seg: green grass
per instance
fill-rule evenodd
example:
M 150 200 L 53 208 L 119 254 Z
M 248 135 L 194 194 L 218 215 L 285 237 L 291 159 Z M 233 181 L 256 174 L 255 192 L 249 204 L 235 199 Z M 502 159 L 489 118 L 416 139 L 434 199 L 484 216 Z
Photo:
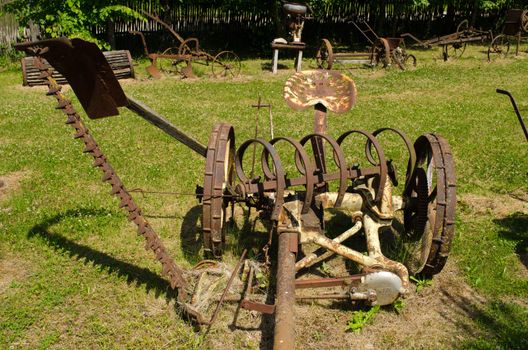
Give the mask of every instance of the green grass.
M 18 175 L 20 187 L 0 195 L 0 261 L 14 261 L 19 268 L 7 271 L 11 281 L 0 293 L 0 348 L 66 348 L 161 347 L 166 345 L 184 349 L 201 348 L 203 339 L 175 310 L 174 299 L 166 281 L 159 277 L 160 268 L 117 206 L 119 202 L 108 195 L 109 188 L 101 183 L 98 169 L 92 168 L 89 157 L 81 155 L 82 146 L 71 138 L 72 131 L 42 88 L 22 88 L 20 71 L 9 69 L 0 72 L 0 176 Z M 329 134 L 336 136 L 352 128 L 370 130 L 387 126 L 403 129 L 413 140 L 425 132 L 439 132 L 450 142 L 455 156 L 458 193 L 492 197 L 518 191 L 527 193 L 528 154 L 522 132 L 508 99 L 495 93 L 496 88 L 508 89 L 516 96 L 524 115 L 528 114 L 528 92 L 526 86 L 528 56 L 487 64 L 481 47 L 469 47 L 463 58 L 454 62 L 435 60 L 438 52 L 418 51 L 418 68 L 413 71 L 353 69 L 349 72 L 358 87 L 358 105 L 345 115 L 329 115 Z M 237 145 L 254 134 L 255 110 L 250 107 L 260 95 L 273 105 L 275 135 L 286 135 L 299 139 L 312 131 L 312 112 L 291 111 L 282 100 L 282 86 L 293 70 L 282 70 L 274 76 L 260 68 L 269 60 L 243 61 L 243 77 L 233 81 L 213 80 L 205 70 L 201 79 L 188 81 L 174 79 L 146 80 L 143 63 L 137 70 L 141 81 L 123 83 L 124 91 L 161 113 L 186 132 L 205 143 L 214 124 L 223 121 L 235 125 Z M 509 348 L 526 335 L 527 309 L 514 302 L 528 298 L 526 268 L 519 260 L 519 254 L 526 253 L 527 213 L 512 212 L 501 218 L 495 217 L 492 211 L 475 213 L 468 205 L 459 205 L 456 237 L 452 258 L 470 284 L 493 300 L 474 322 L 485 336 L 477 339 L 468 334 L 466 345 L 471 348 Z M 99 120 L 84 120 L 127 187 L 190 193 L 203 180 L 204 160 L 126 109 L 120 116 Z M 191 267 L 199 258 L 196 250 L 186 251 L 185 241 L 199 242 L 199 209 L 193 196 L 171 197 L 134 195 L 177 261 L 185 267 Z M 384 145 L 393 158 L 400 159 L 404 156 L 403 146 L 394 139 L 385 139 Z M 267 139 L 267 114 L 262 111 L 260 129 Z M 349 154 L 358 155 L 362 148 L 350 144 Z M 228 254 L 231 262 L 237 254 Z

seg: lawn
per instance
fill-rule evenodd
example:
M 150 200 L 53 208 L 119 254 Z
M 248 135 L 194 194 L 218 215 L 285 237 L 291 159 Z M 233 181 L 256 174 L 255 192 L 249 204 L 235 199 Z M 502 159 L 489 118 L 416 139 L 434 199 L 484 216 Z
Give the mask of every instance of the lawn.
M 329 115 L 329 134 L 336 136 L 352 128 L 372 131 L 385 126 L 403 129 L 413 140 L 425 132 L 441 133 L 451 144 L 456 164 L 458 205 L 455 243 L 446 271 L 402 304 L 402 311 L 384 307 L 360 333 L 344 331 L 355 310 L 348 305 L 299 305 L 298 344 L 305 348 L 455 348 L 528 349 L 528 148 L 508 98 L 495 92 L 496 87 L 508 90 L 516 96 L 522 112 L 528 116 L 528 54 L 487 64 L 482 46 L 470 46 L 461 59 L 447 62 L 438 59 L 439 51 L 417 51 L 418 67 L 411 70 L 356 68 L 345 71 L 357 84 L 358 102 L 353 110 L 342 115 Z M 167 282 L 160 276 L 161 269 L 122 212 L 87 155 L 82 155 L 82 144 L 72 139 L 72 131 L 43 87 L 21 87 L 21 71 L 13 67 L 0 70 L 0 179 L 4 185 L 0 189 L 0 348 L 175 348 L 180 349 L 257 348 L 266 337 L 260 330 L 230 329 L 232 310 L 226 309 L 208 335 L 198 331 L 179 314 Z M 205 73 L 198 80 L 148 79 L 144 71 L 145 62 L 137 63 L 138 80 L 121 82 L 126 93 L 155 109 L 187 133 L 206 144 L 214 124 L 221 121 L 234 125 L 238 144 L 254 135 L 256 110 L 251 107 L 261 95 L 264 102 L 273 104 L 274 135 L 286 135 L 298 139 L 312 131 L 312 112 L 290 110 L 282 99 L 282 87 L 292 72 L 292 61 L 280 61 L 290 66 L 273 76 L 267 69 L 268 59 L 243 61 L 242 76 L 234 80 L 214 80 Z M 128 188 L 191 194 L 203 180 L 204 159 L 124 108 L 120 116 L 98 120 L 84 119 L 101 148 Z M 200 260 L 200 252 L 187 250 L 186 241 L 200 236 L 200 206 L 194 196 L 137 195 L 133 195 L 177 262 L 188 269 Z M 260 113 L 260 129 L 262 137 L 269 138 L 266 112 Z M 234 262 L 237 254 L 228 252 L 226 262 Z M 391 151 L 397 157 L 403 152 L 401 145 Z M 64 91 L 81 109 L 70 89 Z M 248 321 L 254 325 L 262 321 L 258 317 Z M 314 63 L 306 59 L 304 69 Z

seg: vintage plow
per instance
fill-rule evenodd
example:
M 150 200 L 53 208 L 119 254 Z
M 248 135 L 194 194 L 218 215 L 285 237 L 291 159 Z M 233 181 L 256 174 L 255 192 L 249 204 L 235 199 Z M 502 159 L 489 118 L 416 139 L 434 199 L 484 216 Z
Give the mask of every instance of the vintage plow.
M 519 55 L 519 49 L 523 34 L 528 33 L 528 10 L 515 9 L 511 9 L 507 12 L 505 21 L 503 26 L 502 33 L 493 38 L 488 49 L 488 61 L 491 61 L 497 58 L 505 58 L 508 54 L 510 50 L 510 42 L 512 37 L 516 38 L 516 48 L 515 55 Z
M 334 49 L 328 39 L 323 39 L 316 53 L 316 61 L 319 68 L 328 69 L 332 69 L 335 63 L 344 64 L 365 64 L 375 66 L 381 63 L 385 67 L 394 64 L 404 71 L 407 65 L 416 66 L 416 58 L 413 54 L 408 54 L 404 47 L 402 46 L 403 38 L 381 38 L 375 32 L 365 21 L 357 22 L 352 21 L 352 23 L 362 34 L 371 45 L 371 49 L 367 52 L 334 52 Z
M 321 70 L 299 72 L 287 80 L 284 89 L 285 102 L 294 110 L 314 109 L 314 132 L 298 140 L 288 137 L 276 137 L 269 141 L 259 137 L 235 144 L 235 129 L 227 123 L 216 123 L 206 146 L 186 135 L 157 113 L 125 94 L 96 45 L 77 39 L 56 39 L 19 45 L 18 49 L 36 57 L 36 63 L 48 84 L 48 94 L 55 97 L 59 108 L 66 116 L 66 123 L 75 129 L 75 137 L 84 143 L 84 152 L 94 157 L 94 166 L 101 169 L 104 181 L 111 185 L 111 193 L 120 199 L 120 204 L 146 241 L 146 248 L 153 251 L 172 287 L 178 290 L 178 304 L 199 323 L 211 326 L 223 302 L 236 301 L 241 308 L 274 315 L 274 349 L 294 349 L 295 303 L 297 299 L 342 299 L 380 305 L 390 304 L 409 293 L 409 276 L 420 273 L 431 275 L 440 272 L 447 260 L 454 234 L 455 216 L 455 178 L 453 157 L 447 142 L 441 135 L 425 134 L 412 143 L 402 131 L 383 127 L 371 133 L 360 129 L 350 130 L 335 138 L 327 133 L 327 113 L 347 113 L 356 103 L 356 87 L 351 79 L 335 71 Z M 65 76 L 89 117 L 96 118 L 118 115 L 118 107 L 126 107 L 152 123 L 205 158 L 204 180 L 197 193 L 203 204 L 202 218 L 204 249 L 208 256 L 222 258 L 230 206 L 236 203 L 255 209 L 269 228 L 269 241 L 263 248 L 263 261 L 246 260 L 244 252 L 237 265 L 226 276 L 225 289 L 213 303 L 214 311 L 207 317 L 201 295 L 213 287 L 205 282 L 206 267 L 186 271 L 176 264 L 93 137 L 42 62 L 42 57 Z M 309 277 L 310 267 L 337 255 L 345 262 L 355 266 L 342 275 L 330 278 Z M 392 135 L 401 142 L 407 156 L 401 173 L 385 155 L 380 135 Z M 270 284 L 266 291 L 271 298 L 258 298 L 254 286 L 259 268 L 269 274 Z M 363 139 L 364 163 L 350 163 L 347 148 L 356 143 Z M 342 214 L 346 219 L 332 235 L 325 229 L 326 217 L 329 212 Z M 240 269 L 248 278 L 238 278 Z M 242 291 L 238 288 L 243 280 L 246 284 Z M 401 189 L 398 196 L 394 190 L 398 185 Z M 306 294 L 307 290 L 319 291 L 315 294 Z M 288 166 L 287 154 L 293 155 Z
M 193 62 L 203 62 L 207 65 L 211 64 L 212 75 L 215 77 L 224 77 L 231 78 L 236 77 L 240 74 L 241 66 L 239 57 L 233 51 L 221 51 L 214 56 L 201 49 L 198 38 L 189 38 L 185 39 L 181 36 L 169 25 L 156 16 L 147 12 L 143 12 L 143 14 L 160 24 L 181 44 L 177 47 L 172 47 L 168 48 L 161 53 L 149 53 L 144 35 L 141 32 L 135 31 L 130 32 L 140 36 L 145 53 L 152 63 L 146 69 L 149 75 L 155 78 L 161 78 L 162 72 L 168 75 L 180 75 L 186 78 L 194 78 L 195 76 L 192 67 Z
M 467 20 L 463 20 L 457 27 L 456 32 L 442 36 L 423 41 L 417 38 L 410 33 L 405 33 L 400 36 L 403 38 L 408 37 L 415 41 L 417 45 L 426 48 L 430 48 L 434 46 L 442 46 L 442 56 L 444 61 L 447 61 L 449 57 L 455 59 L 462 56 L 468 43 L 473 42 L 481 42 L 493 40 L 493 35 L 491 31 L 482 31 L 469 27 L 469 23 Z

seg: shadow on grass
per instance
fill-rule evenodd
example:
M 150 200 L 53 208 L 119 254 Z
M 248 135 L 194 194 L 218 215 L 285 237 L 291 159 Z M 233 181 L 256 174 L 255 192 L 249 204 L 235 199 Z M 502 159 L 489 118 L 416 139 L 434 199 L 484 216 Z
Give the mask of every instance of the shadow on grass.
M 467 336 L 463 342 L 457 346 L 461 349 L 528 349 L 528 309 L 513 302 L 509 303 L 495 299 L 485 302 L 478 299 L 467 296 L 453 295 L 449 290 L 449 285 L 441 289 L 445 298 L 450 299 L 445 305 L 454 304 L 460 317 L 449 318 L 450 313 L 444 313 L 446 320 L 453 324 L 459 329 L 464 330 Z
M 169 282 L 150 270 L 119 260 L 105 253 L 93 249 L 89 247 L 75 242 L 59 234 L 53 232 L 50 228 L 65 219 L 70 218 L 90 216 L 105 216 L 110 213 L 104 210 L 85 208 L 80 208 L 63 212 L 31 228 L 28 232 L 27 237 L 38 237 L 45 241 L 48 245 L 58 251 L 67 253 L 69 256 L 78 260 L 84 260 L 85 265 L 91 263 L 104 269 L 110 274 L 115 273 L 119 276 L 126 278 L 129 285 L 134 283 L 138 286 L 145 286 L 147 292 L 153 291 L 156 297 L 163 295 L 167 300 L 176 299 L 178 293 L 171 288 Z
M 265 71 L 271 71 L 272 69 L 272 63 L 270 62 L 265 62 L 261 63 L 261 69 Z M 280 70 L 286 70 L 291 68 L 289 66 L 284 64 L 278 63 L 277 65 L 277 69 Z
M 196 205 L 187 212 L 183 219 L 180 232 L 181 249 L 186 260 L 194 264 L 201 260 L 200 254 L 200 250 L 203 244 L 203 240 L 200 223 L 202 211 L 202 205 Z
M 499 237 L 517 242 L 515 251 L 523 265 L 528 268 L 528 214 L 517 212 L 504 218 L 492 220 L 494 223 L 505 229 L 499 232 Z

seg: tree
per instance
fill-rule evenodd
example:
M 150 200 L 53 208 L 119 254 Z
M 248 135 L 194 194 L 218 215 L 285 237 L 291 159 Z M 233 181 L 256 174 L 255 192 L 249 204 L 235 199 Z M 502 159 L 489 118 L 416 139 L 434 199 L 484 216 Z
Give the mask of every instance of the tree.
M 15 0 L 5 6 L 4 11 L 14 14 L 21 25 L 26 26 L 30 20 L 39 25 L 44 36 L 53 38 L 63 36 L 80 38 L 95 42 L 101 47 L 108 49 L 110 47 L 109 43 L 95 38 L 92 32 L 92 28 L 99 26 L 113 29 L 109 24 L 118 19 L 143 19 L 142 15 L 124 5 L 125 1 L 115 0 L 106 1 L 102 0 Z M 110 42 L 113 38 L 108 38 Z

